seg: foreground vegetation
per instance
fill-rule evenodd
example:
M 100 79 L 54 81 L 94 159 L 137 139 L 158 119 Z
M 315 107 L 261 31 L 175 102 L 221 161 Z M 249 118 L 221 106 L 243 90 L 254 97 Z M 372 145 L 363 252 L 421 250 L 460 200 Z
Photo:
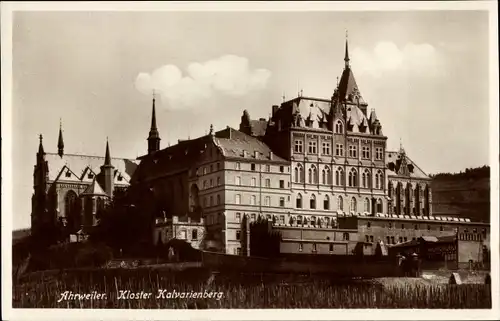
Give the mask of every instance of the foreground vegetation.
M 29 275 L 15 283 L 13 297 L 13 307 L 18 308 L 148 308 L 210 309 L 225 308 L 241 309 L 248 308 L 423 308 L 456 309 L 491 308 L 491 290 L 489 285 L 476 284 L 454 285 L 415 285 L 407 284 L 389 287 L 367 281 L 344 281 L 334 280 L 324 276 L 257 275 L 213 274 L 203 269 L 193 269 L 181 272 L 171 272 L 144 269 L 130 270 L 101 270 L 58 272 L 51 275 L 45 272 Z M 223 293 L 222 299 L 155 299 L 157 292 L 161 290 L 184 292 L 214 291 Z M 106 300 L 74 300 L 57 302 L 64 291 L 72 291 L 76 293 L 90 293 L 94 291 L 107 294 Z M 141 291 L 154 293 L 149 299 L 118 300 L 119 290 Z

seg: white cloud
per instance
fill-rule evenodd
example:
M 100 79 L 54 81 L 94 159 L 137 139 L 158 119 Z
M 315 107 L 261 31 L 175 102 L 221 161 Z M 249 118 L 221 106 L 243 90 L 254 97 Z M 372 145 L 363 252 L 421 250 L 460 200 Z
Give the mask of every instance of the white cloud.
M 247 58 L 231 55 L 226 55 L 219 58 L 200 63 L 196 62 L 190 63 L 187 67 L 187 72 L 185 76 L 177 66 L 173 65 L 165 65 L 155 70 L 151 73 L 141 72 L 137 77 L 135 83 L 137 90 L 144 94 L 150 95 L 154 89 L 163 99 L 167 99 L 171 108 L 182 108 L 191 107 L 211 97 L 216 92 L 234 96 L 244 95 L 252 91 L 262 90 L 266 87 L 271 74 L 270 70 L 264 69 L 251 69 Z
M 442 75 L 442 69 L 443 65 L 439 54 L 433 46 L 427 43 L 421 44 L 416 44 L 410 43 L 401 48 L 391 42 L 380 42 L 371 50 L 366 50 L 359 48 L 355 48 L 352 52 L 351 57 L 351 61 L 355 68 L 357 73 L 368 74 L 374 77 L 381 77 L 390 73 L 403 73 L 407 75 L 430 76 L 432 77 Z

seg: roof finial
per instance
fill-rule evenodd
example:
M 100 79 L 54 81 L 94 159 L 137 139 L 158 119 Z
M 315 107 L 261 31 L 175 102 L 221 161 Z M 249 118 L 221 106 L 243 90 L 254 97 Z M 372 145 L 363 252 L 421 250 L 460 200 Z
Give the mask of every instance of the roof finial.
M 284 103 L 286 99 L 285 95 L 285 92 L 283 92 L 283 96 L 282 97 Z
M 301 88 L 300 91 L 299 95 L 301 98 L 303 94 L 303 90 Z
M 64 145 L 62 131 L 62 120 L 60 117 L 60 126 L 59 130 L 58 145 L 58 155 L 62 158 L 64 154 Z
M 346 36 L 345 53 L 345 59 L 344 57 L 345 64 L 345 68 L 349 68 L 349 62 L 350 58 L 349 60 L 348 45 L 348 31 L 346 28 Z
M 39 148 L 38 153 L 39 155 L 43 155 L 45 154 L 42 141 L 43 141 L 43 138 L 42 134 L 39 134 Z
M 105 159 L 104 163 L 105 167 L 106 165 L 110 166 L 111 164 L 111 159 L 110 155 L 109 144 L 108 137 L 106 137 L 106 146 Z
M 213 123 L 212 125 L 211 123 L 210 128 L 209 134 L 212 135 L 213 135 Z
M 405 152 L 402 142 L 402 138 L 400 136 L 400 153 L 404 154 Z

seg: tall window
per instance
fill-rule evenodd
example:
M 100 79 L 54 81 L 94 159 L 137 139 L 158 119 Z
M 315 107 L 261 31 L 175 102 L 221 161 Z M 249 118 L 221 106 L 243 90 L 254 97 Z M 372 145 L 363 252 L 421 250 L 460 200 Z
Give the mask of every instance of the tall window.
M 303 141 L 301 140 L 295 140 L 295 147 L 294 149 L 295 153 L 303 153 Z
M 344 173 L 343 168 L 339 167 L 336 171 L 336 185 L 339 186 L 343 185 L 344 183 Z
M 310 208 L 312 209 L 316 209 L 316 198 L 314 194 L 312 194 L 310 200 Z
M 356 212 L 357 210 L 357 202 L 355 198 L 353 196 L 350 203 L 350 211 L 352 212 Z
M 221 196 L 219 195 L 217 195 L 216 204 L 219 205 L 220 205 L 221 201 Z
M 308 149 L 308 153 L 311 154 L 316 154 L 317 152 L 317 142 L 315 141 L 309 141 Z
M 311 184 L 317 183 L 317 175 L 318 175 L 316 166 L 312 165 L 311 164 L 311 168 L 308 171 L 308 182 Z
M 270 172 L 270 165 L 266 165 L 266 171 L 269 172 Z
M 240 176 L 236 176 L 235 179 L 235 184 L 237 185 L 241 185 L 241 177 Z
M 343 200 L 342 196 L 338 196 L 337 201 L 337 209 L 341 211 L 343 211 Z
M 296 202 L 296 208 L 302 208 L 302 197 L 300 193 L 297 195 Z
M 236 194 L 235 197 L 235 203 L 237 204 L 241 204 L 241 196 L 240 194 Z
M 330 205 L 329 196 L 327 195 L 325 195 L 324 202 L 324 210 L 328 210 L 330 209 Z
M 236 170 L 240 170 L 241 169 L 241 165 L 238 161 L 235 165 Z
M 335 133 L 342 134 L 344 132 L 343 127 L 342 121 L 338 120 L 335 125 Z
M 295 177 L 295 183 L 304 182 L 304 172 L 303 168 L 301 164 L 299 164 L 295 167 L 294 171 Z
M 382 160 L 383 158 L 383 148 L 379 147 L 377 147 L 376 150 L 376 160 Z
M 379 169 L 375 175 L 375 188 L 378 189 L 383 189 L 383 174 Z
M 349 148 L 349 157 L 353 158 L 357 158 L 357 146 L 353 145 L 350 145 Z
M 383 212 L 383 208 L 382 201 L 381 199 L 377 199 L 376 206 L 377 204 L 377 213 L 381 213 Z
M 254 176 L 251 180 L 251 186 L 254 186 L 255 188 L 256 184 L 256 179 Z
M 255 195 L 251 195 L 250 204 L 251 205 L 256 205 L 256 197 Z
M 236 213 L 235 216 L 237 222 L 240 223 L 241 221 L 241 213 Z
M 271 203 L 270 198 L 270 196 L 266 196 L 265 199 L 265 204 L 264 205 L 266 206 L 270 206 L 270 201 Z
M 343 144 L 336 144 L 336 156 L 343 156 L 344 154 L 344 149 Z
M 269 188 L 271 187 L 270 179 L 268 177 L 265 181 L 266 187 Z
M 349 173 L 349 179 L 348 184 L 350 187 L 354 187 L 357 186 L 357 173 L 355 169 L 353 167 Z
M 369 198 L 365 198 L 364 203 L 364 211 L 366 212 L 370 212 L 370 202 Z
M 328 142 L 323 142 L 322 145 L 322 154 L 326 155 L 330 155 L 330 143 Z
M 370 159 L 370 148 L 367 146 L 363 146 L 362 149 L 362 158 L 365 159 Z
M 362 177 L 362 187 L 365 188 L 370 188 L 370 171 L 367 169 L 363 172 Z
M 192 240 L 197 240 L 198 238 L 198 231 L 195 229 L 193 229 L 192 232 Z

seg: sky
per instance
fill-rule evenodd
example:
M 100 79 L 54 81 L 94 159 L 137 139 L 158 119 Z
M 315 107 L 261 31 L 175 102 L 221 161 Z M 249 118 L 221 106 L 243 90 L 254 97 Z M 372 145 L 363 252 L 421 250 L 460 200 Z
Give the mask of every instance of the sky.
M 14 228 L 29 227 L 33 178 L 39 134 L 43 134 L 45 152 L 56 152 L 59 124 L 61 118 L 66 152 L 104 156 L 107 136 L 113 157 L 135 158 L 146 153 L 153 89 L 157 97 L 157 122 L 163 148 L 182 139 L 198 137 L 207 133 L 211 123 L 217 131 L 228 126 L 238 128 L 243 110 L 247 109 L 252 118 L 268 117 L 274 104 L 296 97 L 300 89 L 308 97 L 330 98 L 344 66 L 344 49 L 347 29 L 352 70 L 363 98 L 376 112 L 388 141 L 388 149 L 398 149 L 401 141 L 407 153 L 426 173 L 457 172 L 469 167 L 481 166 L 489 163 L 489 98 L 488 13 L 478 11 L 327 12 L 15 12 L 13 19 L 12 109 Z

